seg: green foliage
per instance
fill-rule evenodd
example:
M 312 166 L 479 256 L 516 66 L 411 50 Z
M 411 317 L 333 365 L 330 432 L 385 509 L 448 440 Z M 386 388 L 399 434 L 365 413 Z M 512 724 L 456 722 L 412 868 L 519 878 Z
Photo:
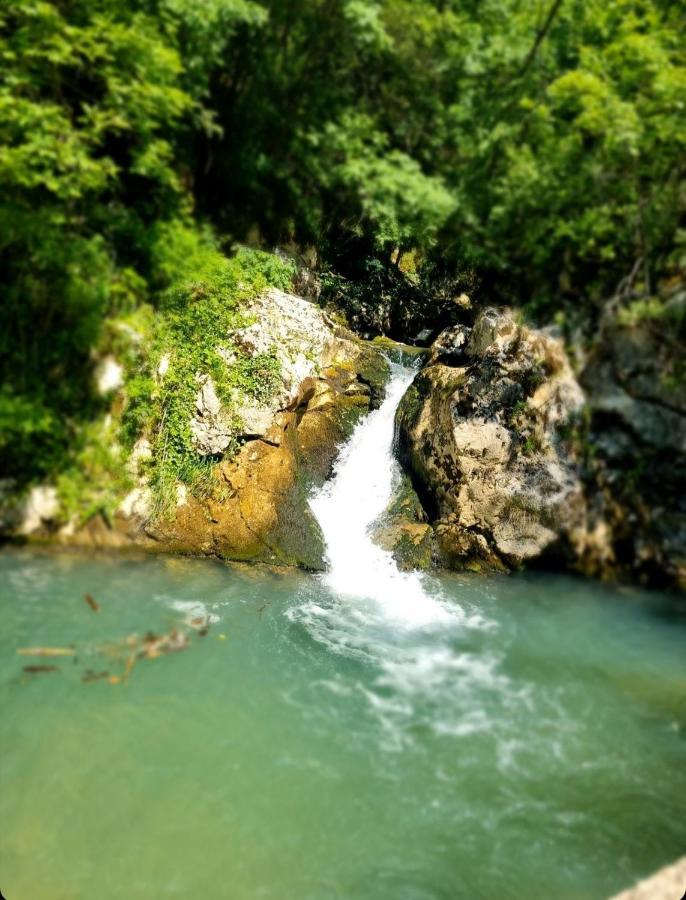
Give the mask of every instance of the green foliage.
M 337 193 L 347 195 L 347 207 L 357 211 L 358 221 L 350 226 L 359 234 L 370 233 L 378 250 L 399 248 L 403 250 L 416 245 L 429 247 L 455 207 L 455 200 L 439 177 L 425 175 L 417 161 L 401 150 L 390 147 L 388 137 L 378 130 L 371 118 L 350 113 L 339 122 L 327 124 L 322 133 L 312 135 L 312 143 L 319 151 L 316 158 L 319 180 L 323 187 Z
M 133 479 L 126 465 L 126 454 L 118 440 L 117 424 L 108 417 L 89 423 L 80 430 L 71 451 L 69 464 L 60 472 L 56 480 L 61 515 L 67 520 L 79 525 L 99 513 L 109 522 L 122 498 L 134 485 Z
M 130 442 L 150 416 L 166 414 L 168 472 L 186 471 L 187 482 L 207 484 L 207 467 L 196 467 L 180 422 L 190 398 L 188 375 L 200 362 L 228 394 L 211 341 L 240 315 L 241 301 L 260 284 L 289 282 L 276 258 L 239 255 L 240 262 L 222 260 L 222 241 L 313 244 L 333 271 L 332 289 L 367 307 L 389 292 L 402 303 L 407 286 L 397 281 L 401 259 L 413 259 L 411 290 L 420 293 L 470 273 L 491 299 L 525 303 L 540 316 L 592 319 L 623 277 L 636 269 L 644 297 L 657 297 L 664 277 L 680 277 L 686 265 L 683 219 L 686 212 L 686 9 L 665 0 L 548 0 L 540 5 L 511 0 L 140 0 L 16 0 L 0 8 L 0 461 L 3 473 L 23 483 L 53 477 L 77 456 L 81 430 L 102 417 L 105 403 L 92 393 L 93 348 L 126 340 L 109 326 L 148 309 L 144 342 L 160 356 L 167 344 L 188 348 L 170 367 L 169 381 L 180 393 L 164 405 L 154 371 L 145 370 L 134 345 L 124 348 L 132 374 L 124 437 Z M 232 369 L 242 390 L 269 390 L 272 361 Z M 632 306 L 626 315 L 653 315 Z
M 155 17 L 144 14 L 136 3 L 43 2 L 39 0 L 19 0 L 0 9 L 0 352 L 0 378 L 5 386 L 5 420 L 11 414 L 6 397 L 12 396 L 15 411 L 23 408 L 26 424 L 11 423 L 3 431 L 2 470 L 21 481 L 53 475 L 57 461 L 67 453 L 83 421 L 97 413 L 98 401 L 91 396 L 90 357 L 106 314 L 130 311 L 146 298 L 152 222 L 177 216 L 187 204 L 173 142 L 181 121 L 192 112 L 193 102 L 180 86 L 182 63 L 177 50 L 161 35 Z M 21 431 L 19 445 L 10 435 Z
M 169 30 L 177 39 L 184 62 L 184 83 L 192 95 L 199 99 L 207 99 L 211 89 L 211 80 L 214 68 L 226 53 L 231 41 L 245 29 L 258 29 L 267 23 L 268 15 L 264 7 L 251 0 L 161 0 L 160 10 Z M 217 133 L 213 118 L 206 110 L 201 112 L 199 123 L 210 134 Z
M 32 467 L 35 460 L 39 460 L 43 469 L 51 469 L 59 465 L 67 443 L 68 436 L 62 423 L 51 409 L 43 404 L 39 397 L 31 397 L 13 392 L 11 386 L 3 386 L 0 390 L 0 458 L 5 461 L 4 474 L 9 477 Z
M 649 297 L 636 300 L 632 302 L 627 306 L 620 308 L 618 315 L 618 321 L 622 325 L 633 327 L 642 323 L 652 321 L 659 321 L 667 317 L 666 307 L 663 301 L 655 297 Z
M 584 305 L 591 316 L 598 299 L 611 293 L 640 257 L 648 286 L 675 264 L 680 221 L 684 216 L 686 65 L 684 7 L 655 0 L 630 0 L 523 4 L 517 0 L 487 0 L 477 3 L 389 0 L 278 3 L 262 0 L 270 18 L 258 28 L 241 32 L 229 47 L 236 64 L 224 87 L 217 84 L 212 97 L 225 140 L 209 139 L 207 168 L 199 182 L 201 198 L 223 227 L 240 233 L 256 223 L 268 238 L 312 241 L 341 255 L 375 252 L 387 264 L 389 248 L 418 248 L 440 272 L 476 269 L 484 287 L 511 301 L 528 302 L 549 317 L 564 298 Z
M 540 436 L 533 432 L 525 436 L 522 446 L 522 452 L 527 456 L 531 456 L 538 452 L 544 447 Z

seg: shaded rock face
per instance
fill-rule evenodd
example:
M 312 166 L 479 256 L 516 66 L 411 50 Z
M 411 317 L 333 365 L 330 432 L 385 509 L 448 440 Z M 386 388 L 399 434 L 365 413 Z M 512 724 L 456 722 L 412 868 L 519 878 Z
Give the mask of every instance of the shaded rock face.
M 445 330 L 433 345 L 429 361 L 404 398 L 398 410 L 399 451 L 432 522 L 439 563 L 478 570 L 503 570 L 546 557 L 576 558 L 585 537 L 585 502 L 582 481 L 568 434 L 585 401 L 560 342 L 545 334 L 519 325 L 510 313 L 488 308 L 478 316 L 472 329 L 457 325 Z
M 588 395 L 589 419 L 585 443 L 592 451 L 588 460 L 589 532 L 598 536 L 596 547 L 589 546 L 584 568 L 591 574 L 609 574 L 658 586 L 686 588 L 686 389 L 683 370 L 683 346 L 665 323 L 647 322 L 625 326 L 612 314 L 606 317 L 580 378 Z
M 397 341 L 426 346 L 446 327 L 461 322 L 465 323 L 473 318 L 471 294 L 476 286 L 472 277 L 455 278 L 434 276 L 429 284 L 421 282 L 414 270 L 416 261 L 411 262 L 411 254 L 395 259 L 395 265 L 388 267 L 369 265 L 368 258 L 360 267 L 360 261 L 367 257 L 363 251 L 356 264 L 349 258 L 340 260 L 339 275 L 330 278 L 321 298 L 335 310 L 344 313 L 346 319 L 356 332 L 368 338 L 383 335 Z
M 385 295 L 357 298 L 346 297 L 343 303 L 339 297 L 338 302 L 356 331 L 368 337 L 376 335 L 386 335 L 397 341 L 409 341 L 425 346 L 447 325 L 466 319 L 472 304 L 468 296 L 461 292 L 443 297 L 425 294 L 417 289 L 398 297 Z

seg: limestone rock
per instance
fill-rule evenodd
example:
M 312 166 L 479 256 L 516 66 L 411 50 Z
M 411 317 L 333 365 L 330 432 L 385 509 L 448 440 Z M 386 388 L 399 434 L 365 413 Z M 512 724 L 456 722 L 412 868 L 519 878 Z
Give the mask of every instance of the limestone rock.
M 152 506 L 152 497 L 149 489 L 144 487 L 137 487 L 128 493 L 122 502 L 119 507 L 119 512 L 123 517 L 133 519 L 137 518 L 143 520 L 147 518 L 150 514 Z
M 332 323 L 319 308 L 301 298 L 272 289 L 251 303 L 245 314 L 249 324 L 228 336 L 236 349 L 219 353 L 228 367 L 236 362 L 237 354 L 275 354 L 282 380 L 274 395 L 262 401 L 234 389 L 229 412 L 222 403 L 212 378 L 199 372 L 194 416 L 190 424 L 194 445 L 200 454 L 216 457 L 215 478 L 218 484 L 209 497 L 198 497 L 184 485 L 177 485 L 176 505 L 164 516 L 154 515 L 151 495 L 144 483 L 129 494 L 120 507 L 112 527 L 123 539 L 147 548 L 317 568 L 323 567 L 323 540 L 307 503 L 310 488 L 328 477 L 339 446 L 349 434 L 360 415 L 381 401 L 389 367 L 381 353 Z M 225 455 L 225 450 L 239 442 L 236 455 Z M 100 540 L 99 529 L 91 530 L 88 540 Z
M 434 553 L 434 530 L 428 522 L 426 514 L 407 474 L 402 471 L 398 482 L 394 487 L 392 498 L 386 510 L 372 527 L 371 535 L 375 543 L 392 554 L 400 570 L 427 569 L 432 565 Z
M 439 558 L 450 566 L 504 570 L 552 553 L 574 556 L 585 529 L 586 511 L 582 480 L 573 451 L 564 434 L 582 408 L 585 398 L 572 372 L 561 344 L 551 337 L 520 325 L 509 312 L 486 308 L 477 318 L 472 330 L 458 325 L 441 334 L 432 348 L 428 365 L 419 375 L 401 403 L 398 414 L 400 452 L 434 525 Z
M 281 368 L 282 388 L 275 402 L 277 408 L 285 408 L 296 399 L 300 384 L 307 378 L 316 375 L 318 367 L 325 367 L 335 360 L 337 340 L 332 327 L 322 310 L 303 298 L 272 288 L 252 302 L 246 311 L 247 317 L 254 319 L 253 323 L 234 333 L 233 338 L 242 350 L 252 356 L 263 353 L 275 352 Z
M 34 534 L 53 522 L 59 510 L 59 503 L 56 487 L 42 485 L 31 489 L 23 505 L 21 521 L 17 529 L 18 533 L 23 536 Z
M 616 896 L 611 900 L 673 900 L 682 896 L 686 885 L 686 855 L 672 864 L 661 869 L 656 873 Z
M 190 423 L 193 445 L 199 453 L 206 455 L 218 455 L 224 452 L 230 445 L 234 435 L 231 421 L 223 410 L 211 377 L 202 374 L 198 379 L 201 384 L 196 398 L 196 413 Z
M 100 395 L 105 395 L 114 392 L 123 386 L 124 380 L 124 370 L 122 365 L 112 356 L 108 356 L 101 360 L 96 368 L 95 375 L 97 388 Z
M 311 486 L 322 482 L 329 474 L 340 443 L 348 436 L 360 414 L 369 409 L 369 394 L 348 392 L 357 380 L 354 372 L 329 367 L 311 390 L 305 392 L 302 403 L 294 409 L 278 412 L 264 438 L 245 442 L 235 458 L 217 463 L 220 489 L 212 496 L 201 501 L 189 494 L 169 519 L 140 522 L 145 536 L 162 548 L 178 552 L 203 554 L 241 560 L 254 560 L 319 569 L 323 566 L 323 540 L 307 501 Z

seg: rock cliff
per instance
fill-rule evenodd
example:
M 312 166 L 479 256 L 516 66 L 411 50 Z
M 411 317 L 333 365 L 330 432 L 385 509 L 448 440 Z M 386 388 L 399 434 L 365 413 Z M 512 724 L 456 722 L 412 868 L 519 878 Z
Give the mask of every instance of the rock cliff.
M 608 574 L 659 586 L 686 588 L 686 395 L 684 377 L 683 338 L 679 339 L 679 322 L 663 316 L 660 320 L 643 319 L 637 322 L 613 309 L 605 316 L 581 376 L 589 402 L 584 445 L 590 450 L 587 468 L 590 531 L 602 534 L 604 552 L 600 558 L 591 556 L 586 567 L 591 574 Z

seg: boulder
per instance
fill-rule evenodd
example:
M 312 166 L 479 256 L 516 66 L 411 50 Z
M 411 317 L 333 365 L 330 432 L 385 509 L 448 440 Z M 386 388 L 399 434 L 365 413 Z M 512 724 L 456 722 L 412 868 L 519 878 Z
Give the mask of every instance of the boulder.
M 205 374 L 197 376 L 200 386 L 197 394 L 195 414 L 191 420 L 190 427 L 194 448 L 202 455 L 218 455 L 224 452 L 230 445 L 234 436 L 234 430 L 232 420 L 228 413 L 223 409 L 211 377 Z
M 26 497 L 21 510 L 21 518 L 17 527 L 18 534 L 25 536 L 51 524 L 57 516 L 59 509 L 59 503 L 56 487 L 45 485 L 33 487 Z
M 582 481 L 572 441 L 567 438 L 584 405 L 584 396 L 572 372 L 560 340 L 520 324 L 510 312 L 488 308 L 478 316 L 472 329 L 458 325 L 444 331 L 433 345 L 427 366 L 421 371 L 401 403 L 397 416 L 399 451 L 432 523 L 439 561 L 452 567 L 502 571 L 549 556 L 576 558 L 585 533 L 586 508 Z
M 614 896 L 611 900 L 673 900 L 680 897 L 686 885 L 686 855 L 675 862 L 662 868 L 657 872 L 641 881 L 632 887 Z

